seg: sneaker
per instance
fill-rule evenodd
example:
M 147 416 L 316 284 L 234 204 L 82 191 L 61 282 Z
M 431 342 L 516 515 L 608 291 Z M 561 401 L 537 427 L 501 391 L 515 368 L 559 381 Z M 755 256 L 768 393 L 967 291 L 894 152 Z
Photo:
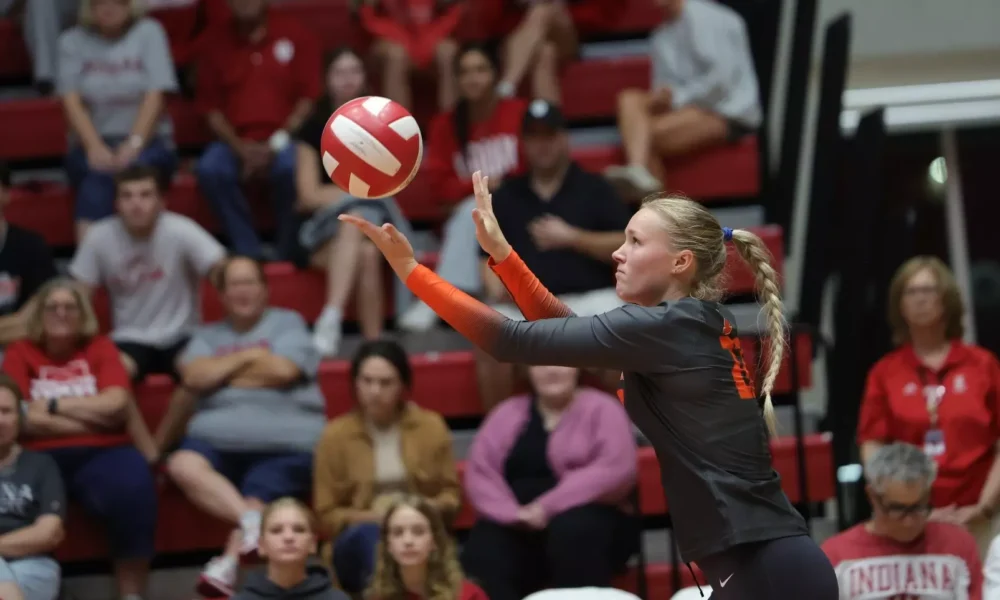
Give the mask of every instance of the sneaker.
M 342 319 L 340 311 L 334 307 L 326 306 L 322 312 L 314 327 L 313 336 L 313 344 L 316 350 L 325 358 L 336 356 L 341 339 L 342 331 Z
M 617 188 L 625 190 L 628 195 L 640 198 L 663 190 L 663 184 L 644 167 L 637 165 L 622 166 L 616 165 L 607 168 L 604 173 L 605 177 L 614 184 Z
M 227 556 L 219 556 L 210 560 L 200 575 L 196 592 L 207 598 L 228 597 L 233 595 L 238 573 L 238 562 L 231 557 Z
M 259 541 L 261 522 L 261 514 L 256 511 L 249 511 L 241 517 L 240 523 L 240 527 L 242 534 L 242 541 L 240 549 L 241 555 L 251 555 L 256 553 Z
M 437 316 L 429 306 L 424 303 L 416 300 L 397 320 L 397 326 L 403 330 L 412 333 L 422 333 L 431 329 L 437 321 Z

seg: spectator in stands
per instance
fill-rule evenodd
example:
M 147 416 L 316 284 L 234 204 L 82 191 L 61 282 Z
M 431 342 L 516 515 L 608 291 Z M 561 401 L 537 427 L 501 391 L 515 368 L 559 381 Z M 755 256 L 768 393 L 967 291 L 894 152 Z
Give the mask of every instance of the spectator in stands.
M 388 508 L 381 524 L 381 545 L 372 581 L 366 593 L 371 600 L 409 599 L 419 600 L 489 600 L 483 590 L 465 578 L 458 560 L 454 543 L 439 512 L 429 500 L 421 496 L 407 495 L 396 500 Z
M 459 47 L 453 36 L 461 18 L 465 3 L 461 0 L 445 0 L 394 2 L 381 0 L 353 0 L 362 28 L 373 38 L 372 53 L 381 71 L 381 93 L 413 111 L 413 101 L 410 80 L 414 73 L 430 73 L 436 78 L 438 89 L 438 107 L 443 112 L 453 108 L 456 98 L 456 81 L 454 63 Z
M 494 32 L 504 35 L 504 71 L 497 89 L 502 97 L 511 97 L 516 94 L 524 77 L 531 71 L 532 95 L 559 105 L 561 95 L 559 75 L 559 63 L 576 58 L 579 46 L 577 28 L 590 29 L 606 26 L 620 12 L 620 4 L 610 0 L 578 0 L 571 2 L 509 2 L 501 0 L 486 3 L 492 5 L 494 14 L 486 18 L 495 25 Z
M 176 361 L 193 328 L 200 320 L 200 279 L 213 273 L 225 256 L 225 249 L 198 224 L 186 217 L 166 210 L 157 182 L 156 171 L 150 167 L 134 166 L 120 172 L 117 177 L 117 215 L 94 225 L 77 249 L 69 268 L 70 275 L 92 292 L 101 286 L 110 296 L 113 337 L 118 346 L 127 369 L 133 380 L 140 381 L 151 373 L 169 374 L 177 381 Z M 156 433 L 156 453 L 149 458 L 154 461 L 175 443 L 193 406 L 194 396 L 178 386 L 165 417 Z
M 459 91 L 459 99 L 454 110 L 438 115 L 431 124 L 428 139 L 428 153 L 425 166 L 430 190 L 437 194 L 440 201 L 451 207 L 449 217 L 444 227 L 437 273 L 463 291 L 475 294 L 483 287 L 476 256 L 475 230 L 471 215 L 475 206 L 471 176 L 476 169 L 489 177 L 491 186 L 495 189 L 503 179 L 520 169 L 520 131 L 526 103 L 519 99 L 499 97 L 495 91 L 497 73 L 495 60 L 484 46 L 472 44 L 462 48 L 456 62 Z M 426 331 L 436 323 L 438 317 L 423 302 L 415 302 L 397 321 L 403 330 Z
M 46 454 L 24 449 L 17 443 L 20 431 L 22 393 L 18 383 L 8 376 L 0 374 L 0 493 L 4 499 L 0 506 L 0 596 L 6 600 L 55 600 L 59 596 L 61 568 L 50 555 L 63 539 L 66 504 L 63 482 L 57 466 L 52 458 Z
M 33 76 L 36 89 L 45 96 L 51 93 L 56 74 L 59 35 L 75 18 L 80 4 L 78 0 L 6 0 L 0 0 L 0 14 L 8 18 L 20 18 L 22 27 L 22 35 L 33 64 Z
M 321 159 L 321 139 L 328 120 L 333 111 L 343 103 L 366 94 L 368 87 L 363 61 L 351 48 L 340 48 L 333 53 L 326 72 L 327 93 L 299 131 L 297 144 L 296 177 L 299 211 L 311 215 L 300 231 L 300 243 L 310 255 L 310 265 L 326 274 L 327 286 L 326 304 L 314 328 L 314 345 L 323 356 L 335 356 L 340 343 L 343 313 L 353 296 L 362 335 L 367 339 L 377 339 L 382 332 L 385 312 L 385 283 L 382 255 L 367 238 L 353 227 L 340 227 L 339 215 L 345 212 L 357 214 L 373 222 L 391 223 L 405 233 L 412 231 L 394 198 L 362 200 L 352 197 L 330 182 Z M 398 311 L 404 309 L 413 297 L 403 283 L 397 282 L 393 301 Z
M 500 226 L 515 250 L 544 285 L 579 315 L 592 315 L 605 312 L 622 304 L 615 291 L 611 255 L 624 241 L 624 230 L 630 220 L 630 212 L 603 178 L 588 172 L 572 161 L 565 121 L 559 108 L 543 100 L 533 101 L 523 119 L 523 144 L 528 173 L 508 179 L 495 193 L 494 208 Z M 477 352 L 481 398 L 487 411 L 512 392 L 513 366 L 501 364 L 484 353 Z M 495 309 L 512 319 L 522 319 L 499 279 L 487 266 L 487 255 L 481 251 L 485 296 Z M 621 374 L 616 372 L 610 375 L 609 385 L 616 386 Z
M 465 491 L 478 516 L 463 551 L 463 564 L 471 577 L 482 584 L 491 600 L 519 600 L 539 588 L 610 587 L 614 575 L 637 548 L 638 532 L 634 518 L 623 509 L 636 482 L 637 452 L 629 419 L 620 403 L 614 397 L 594 389 L 578 387 L 579 370 L 567 367 L 537 366 L 528 369 L 532 393 L 510 398 L 493 410 L 477 433 L 468 456 L 465 477 Z
M 313 348 L 306 324 L 297 312 L 268 306 L 268 291 L 262 265 L 250 257 L 232 257 L 220 273 L 220 289 L 228 318 L 223 321 L 197 328 L 179 361 L 184 385 L 199 395 L 199 408 L 190 421 L 186 439 L 167 461 L 168 472 L 190 501 L 205 512 L 236 526 L 221 556 L 213 558 L 202 573 L 198 591 L 207 596 L 230 595 L 236 580 L 240 556 L 256 551 L 261 529 L 261 511 L 265 504 L 282 496 L 307 496 L 311 485 L 312 451 L 324 425 L 324 400 L 316 382 L 319 358 Z
M 232 600 L 273 600 L 279 598 L 303 600 L 348 600 L 348 596 L 342 592 L 333 588 L 326 569 L 321 566 L 309 565 L 309 557 L 317 551 L 317 533 L 314 514 L 300 501 L 291 497 L 285 497 L 269 503 L 262 513 L 259 554 L 266 562 L 266 569 L 255 571 L 249 575 L 241 591 Z
M 164 187 L 170 181 L 177 162 L 171 121 L 165 110 L 165 94 L 176 91 L 178 86 L 166 34 L 158 21 L 144 17 L 140 0 L 80 0 L 80 24 L 60 35 L 57 87 L 70 129 L 70 149 L 66 161 L 67 172 L 76 194 L 75 209 L 78 242 L 83 240 L 90 224 L 113 214 L 115 194 L 114 174 L 136 163 L 154 166 Z
M 0 161 L 0 348 L 26 335 L 27 322 L 33 307 L 32 298 L 45 282 L 56 276 L 56 268 L 50 249 L 42 236 L 35 232 L 11 224 L 3 218 L 3 212 L 10 202 L 11 174 L 6 162 Z
M 70 497 L 106 525 L 120 596 L 125 600 L 138 600 L 144 592 L 154 548 L 157 507 L 156 489 L 149 463 L 155 451 L 138 431 L 146 431 L 141 415 L 131 399 L 130 381 L 117 349 L 108 337 L 98 334 L 98 323 L 90 302 L 74 282 L 56 278 L 43 286 L 29 320 L 27 338 L 8 346 L 2 367 L 31 398 L 24 412 L 24 434 L 27 448 L 47 451 L 58 465 Z
M 736 140 L 755 131 L 761 125 L 762 115 L 758 86 L 745 24 L 740 16 L 722 3 L 709 0 L 657 0 L 665 20 L 651 35 L 652 90 L 625 89 L 618 95 L 618 122 L 627 165 L 610 167 L 606 175 L 623 188 L 630 200 L 664 189 L 663 161 Z
M 897 440 L 921 447 L 937 464 L 937 475 L 931 492 L 932 520 L 942 520 L 966 526 L 975 536 L 984 555 L 993 536 L 993 518 L 1000 504 L 1000 461 L 996 460 L 1000 438 L 1000 416 L 997 403 L 1000 396 L 1000 364 L 990 351 L 962 341 L 964 304 L 953 276 L 945 264 L 935 257 L 919 256 L 908 260 L 895 274 L 889 292 L 889 318 L 898 348 L 881 359 L 870 371 L 860 411 L 858 433 L 862 460 L 867 462 L 880 446 Z
M 873 506 L 873 518 L 827 540 L 822 547 L 835 568 L 840 586 L 840 597 L 844 600 L 862 600 L 872 598 L 937 598 L 978 600 L 982 598 L 983 580 L 982 565 L 974 538 L 961 527 L 951 523 L 927 521 L 931 510 L 930 498 L 935 469 L 934 463 L 918 447 L 903 443 L 893 443 L 880 448 L 871 454 L 865 468 L 867 494 Z
M 331 421 L 325 428 L 315 453 L 314 504 L 325 535 L 333 539 L 332 564 L 343 588 L 350 593 L 362 592 L 374 569 L 381 524 L 388 508 L 401 492 L 425 497 L 449 523 L 458 511 L 460 491 L 449 428 L 439 414 L 421 408 L 407 399 L 413 375 L 406 353 L 396 342 L 384 340 L 364 343 L 351 362 L 351 374 L 357 406 L 354 410 Z
M 253 223 L 251 210 L 240 185 L 249 181 L 267 181 L 274 211 L 278 255 L 288 260 L 296 255 L 298 223 L 295 196 L 295 148 L 289 132 L 297 132 L 309 115 L 321 90 L 321 58 L 318 40 L 296 19 L 268 10 L 268 0 L 231 0 L 232 25 L 214 30 L 198 63 L 198 104 L 217 140 L 208 146 L 195 167 L 200 188 L 222 225 L 236 253 L 261 259 L 261 244 Z

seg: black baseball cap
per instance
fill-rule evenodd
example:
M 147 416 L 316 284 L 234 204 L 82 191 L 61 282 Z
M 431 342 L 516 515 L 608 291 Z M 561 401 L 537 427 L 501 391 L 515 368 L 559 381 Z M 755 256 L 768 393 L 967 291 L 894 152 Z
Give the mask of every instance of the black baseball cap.
M 566 126 L 564 117 L 559 107 L 546 100 L 540 99 L 536 99 L 530 103 L 523 119 L 522 126 L 522 130 L 526 131 L 530 128 L 541 126 L 552 131 L 559 131 L 564 130 Z

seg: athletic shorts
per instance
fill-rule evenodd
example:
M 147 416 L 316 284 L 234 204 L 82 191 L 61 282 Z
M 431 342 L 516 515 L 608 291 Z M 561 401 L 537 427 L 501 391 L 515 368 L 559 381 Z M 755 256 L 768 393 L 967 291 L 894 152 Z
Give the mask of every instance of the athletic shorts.
M 126 341 L 116 342 L 119 351 L 130 357 L 136 366 L 134 381 L 142 381 L 147 376 L 153 374 L 163 374 L 171 376 L 175 382 L 180 380 L 176 364 L 177 358 L 187 345 L 189 338 L 185 338 L 172 345 L 164 347 L 159 347 Z

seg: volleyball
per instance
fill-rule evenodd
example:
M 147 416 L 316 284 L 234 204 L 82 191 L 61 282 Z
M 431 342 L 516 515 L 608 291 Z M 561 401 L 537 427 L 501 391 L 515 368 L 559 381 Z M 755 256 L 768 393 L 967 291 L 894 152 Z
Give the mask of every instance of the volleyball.
M 329 119 L 321 139 L 322 163 L 326 172 L 336 185 L 354 197 L 367 199 L 387 197 L 398 193 L 410 183 L 420 167 L 423 149 L 422 136 L 416 120 L 403 106 L 387 98 L 375 96 L 355 98 L 339 107 Z

